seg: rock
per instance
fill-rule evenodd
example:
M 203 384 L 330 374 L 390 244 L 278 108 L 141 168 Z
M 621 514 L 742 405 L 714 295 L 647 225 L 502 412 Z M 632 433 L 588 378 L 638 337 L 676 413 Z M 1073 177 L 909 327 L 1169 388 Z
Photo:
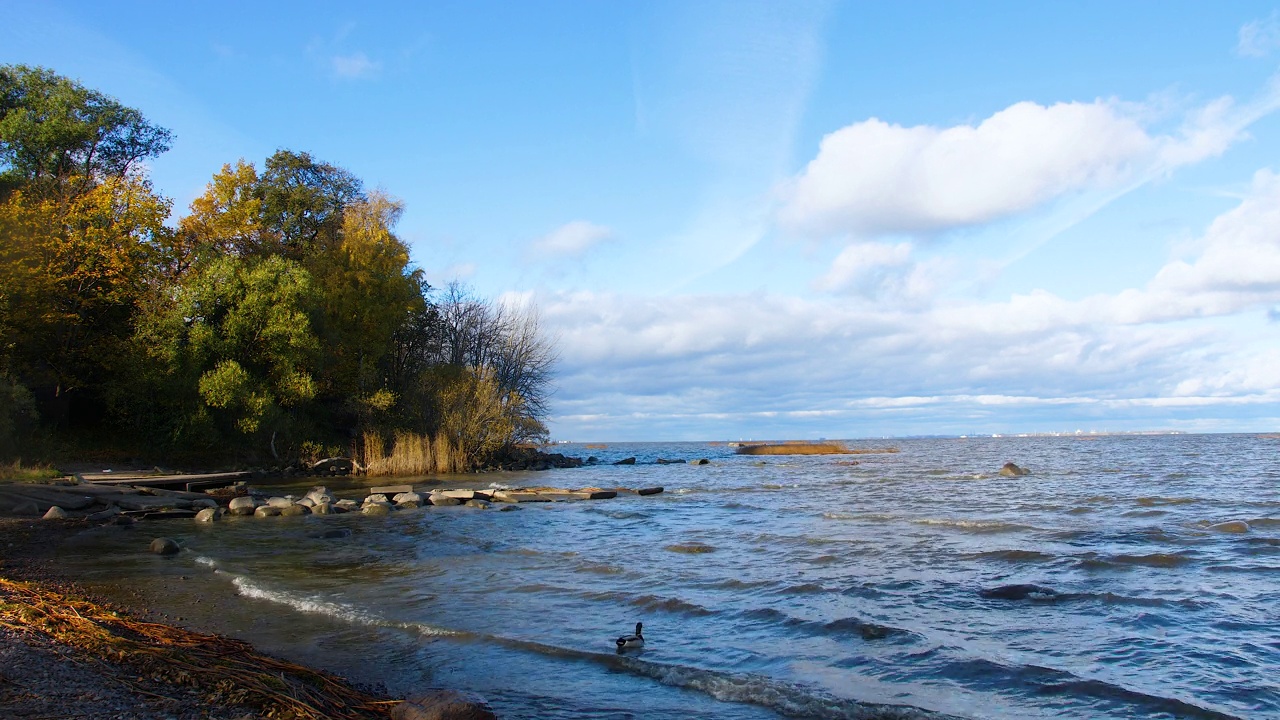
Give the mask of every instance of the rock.
M 48 520 L 63 520 L 69 517 L 65 510 L 57 506 L 51 506 L 43 516 L 43 519 Z
M 505 504 L 498 510 L 503 512 L 519 510 L 521 509 L 518 505 L 514 504 Z
M 218 502 L 211 498 L 203 498 L 191 501 L 191 508 L 196 510 L 218 508 L 219 506 Z
M 471 490 L 465 490 L 455 489 L 453 490 L 443 490 L 433 491 L 431 495 L 439 495 L 466 501 L 478 497 L 482 499 L 488 499 L 489 495 L 481 491 Z
M 221 519 L 223 512 L 221 508 L 216 507 L 212 508 L 205 508 L 201 510 L 196 514 L 195 519 L 198 522 L 213 522 Z
M 256 517 L 270 517 L 279 516 L 281 513 L 281 508 L 268 505 L 264 505 L 256 508 L 252 514 Z
M 696 460 L 692 461 L 691 465 L 706 465 L 711 464 L 709 460 L 705 458 L 701 458 Z
M 379 493 L 377 494 L 372 494 L 365 498 L 364 504 L 375 503 L 388 503 L 388 497 L 384 494 Z
M 361 509 L 362 514 L 372 516 L 385 516 L 390 514 L 393 510 L 393 506 L 389 503 L 385 502 L 366 502 Z
M 618 493 L 614 490 L 593 490 L 585 493 L 587 499 L 595 500 L 602 499 L 612 499 L 617 497 Z
M 663 465 L 670 464 L 679 464 L 686 463 L 686 460 L 682 459 L 665 459 L 659 458 L 656 462 Z
M 156 538 L 151 541 L 149 548 L 152 553 L 165 556 L 177 554 L 181 549 L 177 542 L 169 538 Z
M 91 521 L 98 521 L 110 519 L 120 513 L 120 509 L 116 505 L 111 505 L 103 510 L 89 515 L 87 519 Z
M 999 474 L 1002 476 L 1006 476 L 1010 477 L 1023 476 L 1030 474 L 1030 471 L 1011 462 L 1010 462 L 1001 467 Z
M 333 508 L 342 512 L 349 512 L 358 510 L 360 508 L 360 504 L 350 499 L 340 499 L 333 503 Z
M 323 487 L 315 487 L 303 499 L 310 500 L 313 506 L 327 502 L 333 502 L 332 496 L 327 493 L 327 489 Z
M 464 501 L 458 498 L 455 498 L 433 493 L 429 498 L 431 504 L 437 506 L 456 506 L 461 505 Z
M 303 506 L 309 508 L 313 508 L 316 503 L 310 496 L 304 497 L 295 502 L 296 505 Z
M 295 500 L 290 497 L 280 497 L 272 497 L 268 499 L 267 504 L 269 506 L 282 509 L 295 505 Z
M 658 494 L 662 493 L 664 490 L 664 488 L 659 486 L 660 487 L 654 487 L 639 489 L 636 491 L 638 495 L 644 496 Z
M 392 499 L 395 504 L 414 503 L 415 506 L 419 505 L 423 502 L 423 498 L 421 494 L 414 492 L 403 492 L 396 494 Z
M 254 498 L 246 496 L 232 498 L 228 504 L 228 509 L 232 514 L 241 515 L 247 515 L 252 513 L 257 504 Z M 241 512 L 247 508 L 248 512 Z
M 493 495 L 493 499 L 497 501 L 510 503 L 529 502 L 550 502 L 552 498 L 547 495 L 533 492 L 504 490 L 502 491 L 496 491 Z
M 306 506 L 298 504 L 293 504 L 280 510 L 280 515 L 286 517 L 293 517 L 306 515 L 311 513 L 311 510 Z
M 1250 532 L 1251 528 L 1247 522 L 1238 520 L 1232 520 L 1213 524 L 1208 527 L 1209 530 L 1218 532 L 1240 534 Z
M 636 457 L 629 457 L 615 462 L 614 465 L 636 465 Z
M 586 461 L 587 463 L 592 464 L 599 462 L 599 459 L 595 456 L 589 456 Z
M 326 515 L 335 513 L 335 509 L 329 502 L 323 502 L 310 507 L 312 513 L 318 515 Z
M 476 498 L 466 501 L 465 506 L 475 508 L 484 509 L 488 509 L 492 507 L 491 503 L 485 500 Z
M 498 720 L 496 716 L 484 698 L 473 693 L 450 690 L 435 690 L 424 693 L 415 693 L 408 696 L 405 701 L 392 707 L 389 713 L 392 720 Z

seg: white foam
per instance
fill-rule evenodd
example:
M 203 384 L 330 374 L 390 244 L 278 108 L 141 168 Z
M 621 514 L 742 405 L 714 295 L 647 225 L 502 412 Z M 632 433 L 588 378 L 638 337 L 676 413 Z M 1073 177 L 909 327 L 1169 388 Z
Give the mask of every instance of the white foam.
M 349 605 L 328 601 L 313 597 L 309 598 L 295 596 L 288 593 L 266 589 L 241 576 L 232 577 L 232 582 L 242 596 L 266 601 L 290 607 L 300 612 L 323 615 L 354 623 L 369 625 L 386 625 L 383 620 Z

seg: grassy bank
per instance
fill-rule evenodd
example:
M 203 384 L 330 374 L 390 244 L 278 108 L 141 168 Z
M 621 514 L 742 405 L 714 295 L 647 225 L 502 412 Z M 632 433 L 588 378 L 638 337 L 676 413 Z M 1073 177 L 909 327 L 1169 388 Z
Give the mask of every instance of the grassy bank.
M 0 481 L 17 482 L 33 482 L 47 480 L 59 477 L 63 474 L 53 466 L 41 463 L 33 464 L 24 464 L 21 459 L 6 463 L 0 462 Z

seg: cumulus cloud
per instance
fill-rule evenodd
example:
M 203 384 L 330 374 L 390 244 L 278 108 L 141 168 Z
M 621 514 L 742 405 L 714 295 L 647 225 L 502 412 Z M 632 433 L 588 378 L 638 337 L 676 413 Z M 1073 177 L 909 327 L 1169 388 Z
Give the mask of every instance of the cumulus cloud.
M 1178 129 L 1168 134 L 1150 134 L 1142 121 L 1159 114 L 1150 107 L 1106 101 L 1060 103 L 1048 106 L 1020 101 L 975 125 L 902 127 L 874 118 L 845 127 L 826 136 L 804 170 L 781 187 L 780 224 L 793 232 L 816 237 L 842 235 L 865 239 L 886 235 L 922 235 L 989 223 L 1035 209 L 1065 195 L 1093 191 L 1110 193 L 1112 199 L 1177 168 L 1220 155 L 1244 136 L 1249 125 L 1280 108 L 1280 84 L 1273 82 L 1257 99 L 1242 105 L 1225 96 L 1189 112 Z
M 1265 57 L 1275 50 L 1280 47 L 1280 13 L 1273 11 L 1268 17 L 1252 21 L 1242 26 L 1239 30 L 1238 37 L 1237 54 L 1248 57 Z
M 330 60 L 331 68 L 335 76 L 345 79 L 358 79 L 371 77 L 377 74 L 381 69 L 381 63 L 371 60 L 364 52 L 356 52 L 351 54 L 333 56 Z
M 823 138 L 818 154 L 786 189 L 779 219 L 790 228 L 811 235 L 851 234 L 865 236 L 901 233 L 923 233 L 988 222 L 1033 207 L 1059 195 L 1085 187 L 1120 183 L 1132 173 L 1134 163 L 1152 155 L 1156 142 L 1139 123 L 1112 103 L 1100 101 L 1092 103 L 1059 103 L 1048 107 L 1029 102 L 1016 103 L 975 125 L 941 128 L 926 126 L 904 127 L 873 118 L 841 129 Z
M 594 246 L 615 236 L 610 228 L 583 220 L 574 220 L 533 241 L 530 250 L 536 254 L 545 254 L 561 256 L 574 256 L 582 254 Z

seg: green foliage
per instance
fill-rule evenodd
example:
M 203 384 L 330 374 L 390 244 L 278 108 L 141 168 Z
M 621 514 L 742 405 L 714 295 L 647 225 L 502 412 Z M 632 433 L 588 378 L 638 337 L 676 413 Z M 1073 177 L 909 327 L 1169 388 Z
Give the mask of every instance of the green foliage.
M 33 428 L 38 418 L 34 401 L 29 391 L 6 375 L 0 373 L 0 459 L 16 457 L 21 449 L 21 438 Z
M 116 100 L 44 68 L 9 65 L 0 67 L 0 178 L 9 187 L 20 185 L 65 195 L 79 192 L 106 177 L 125 177 L 139 160 L 156 156 L 168 150 L 172 139 L 170 132 L 147 121 L 139 111 L 123 106 Z

